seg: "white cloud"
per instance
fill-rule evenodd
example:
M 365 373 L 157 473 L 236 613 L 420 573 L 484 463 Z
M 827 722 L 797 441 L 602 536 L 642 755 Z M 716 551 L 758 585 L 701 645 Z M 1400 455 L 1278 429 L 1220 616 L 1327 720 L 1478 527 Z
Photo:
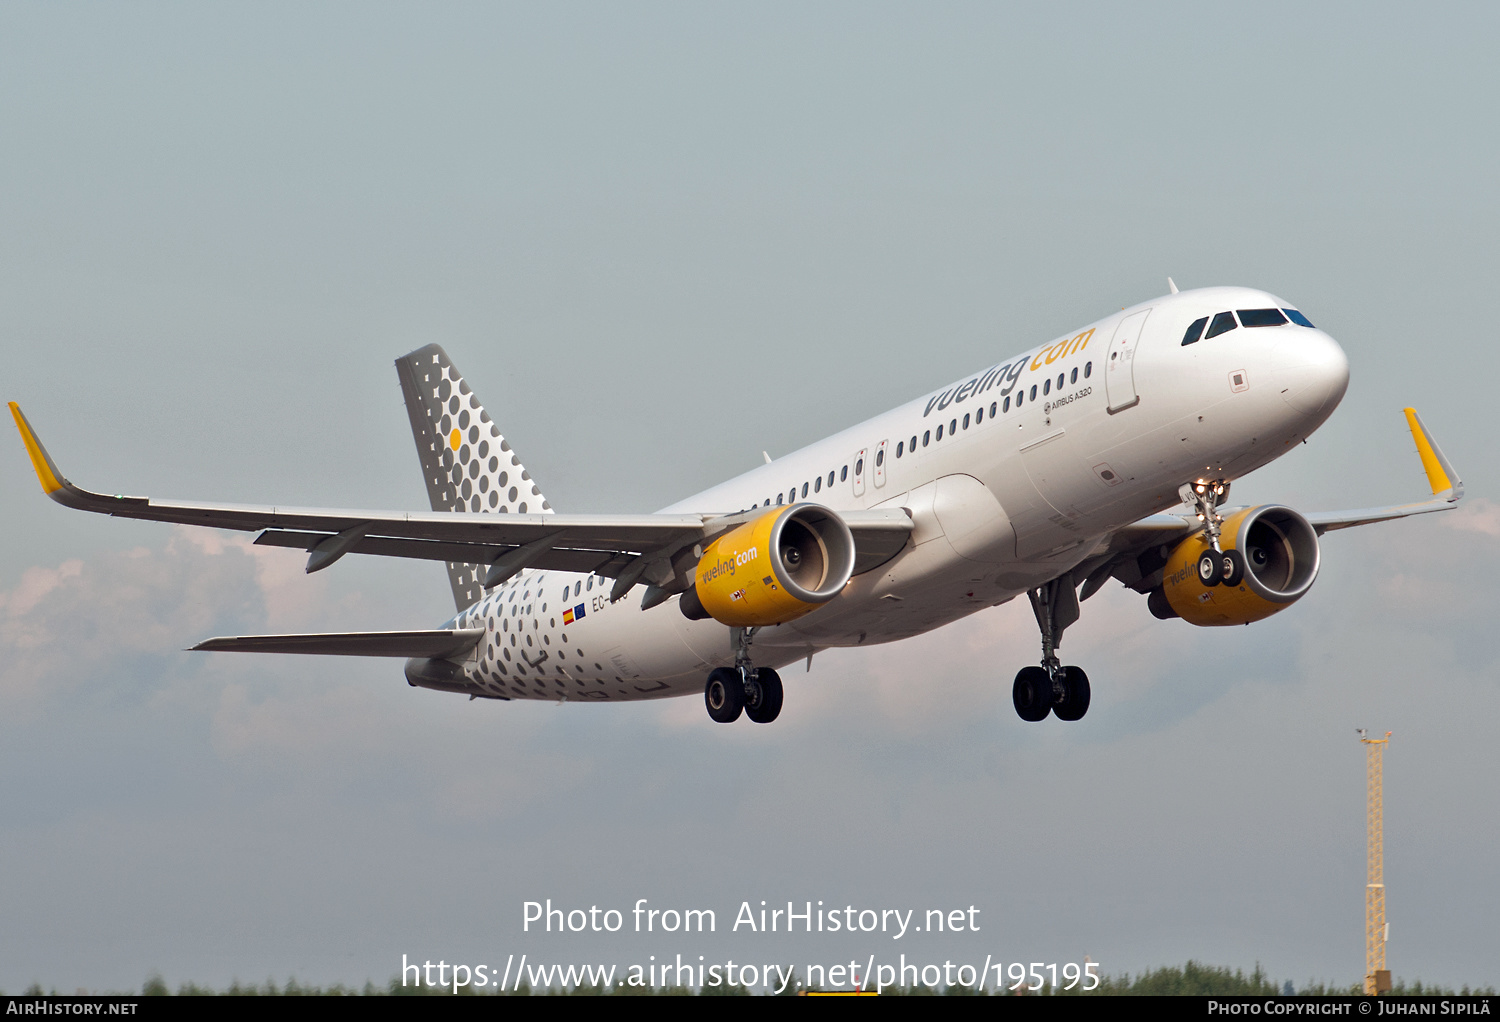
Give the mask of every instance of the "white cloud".
M 1442 522 L 1449 527 L 1463 532 L 1474 533 L 1493 538 L 1500 538 L 1500 504 L 1484 498 L 1470 498 L 1464 502 L 1454 511 L 1441 513 Z

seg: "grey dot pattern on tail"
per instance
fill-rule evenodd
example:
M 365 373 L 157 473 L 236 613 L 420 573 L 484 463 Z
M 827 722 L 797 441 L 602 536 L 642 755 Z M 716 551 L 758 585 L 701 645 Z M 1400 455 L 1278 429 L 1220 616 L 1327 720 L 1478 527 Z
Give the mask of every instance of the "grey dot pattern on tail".
M 550 506 L 495 423 L 442 349 L 432 344 L 396 362 L 433 511 L 506 514 L 551 513 Z M 458 610 L 470 607 L 482 597 L 483 565 L 448 561 L 447 566 Z

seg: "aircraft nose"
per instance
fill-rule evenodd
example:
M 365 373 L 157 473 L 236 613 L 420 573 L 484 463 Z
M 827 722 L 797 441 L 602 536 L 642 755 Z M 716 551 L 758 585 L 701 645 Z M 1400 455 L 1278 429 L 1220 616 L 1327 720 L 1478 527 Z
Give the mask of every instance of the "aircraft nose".
M 1317 330 L 1298 330 L 1283 342 L 1282 351 L 1287 368 L 1281 396 L 1292 409 L 1304 415 L 1325 417 L 1334 410 L 1346 392 L 1349 378 L 1348 359 L 1342 348 L 1329 336 Z

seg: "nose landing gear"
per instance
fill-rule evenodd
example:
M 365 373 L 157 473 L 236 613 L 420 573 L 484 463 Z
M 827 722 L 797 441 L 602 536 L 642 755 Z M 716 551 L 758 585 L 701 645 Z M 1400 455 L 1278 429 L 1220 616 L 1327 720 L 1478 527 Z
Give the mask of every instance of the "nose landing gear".
M 743 712 L 754 723 L 771 723 L 779 716 L 783 703 L 784 690 L 778 673 L 768 668 L 753 668 L 749 653 L 750 643 L 756 628 L 736 629 L 736 666 L 732 668 L 717 668 L 709 674 L 705 686 L 705 704 L 710 718 L 719 723 L 733 723 Z
M 1230 484 L 1222 479 L 1211 482 L 1184 483 L 1179 490 L 1179 495 L 1185 503 L 1196 506 L 1200 518 L 1204 523 L 1204 528 L 1210 547 L 1201 554 L 1196 565 L 1199 580 L 1204 586 L 1211 587 L 1221 584 L 1232 587 L 1239 585 L 1245 575 L 1246 563 L 1244 555 L 1237 549 L 1223 550 L 1221 540 L 1222 519 L 1216 509 L 1228 495 Z

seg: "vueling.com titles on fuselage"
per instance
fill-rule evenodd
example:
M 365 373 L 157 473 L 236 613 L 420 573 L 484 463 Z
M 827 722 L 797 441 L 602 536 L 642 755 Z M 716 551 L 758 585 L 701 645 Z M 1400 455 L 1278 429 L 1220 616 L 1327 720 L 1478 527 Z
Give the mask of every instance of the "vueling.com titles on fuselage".
M 1027 369 L 1036 372 L 1060 359 L 1085 349 L 1095 331 L 1093 327 L 1069 338 L 1065 338 L 1030 355 L 1025 355 L 1012 363 L 993 366 L 980 376 L 972 379 L 956 388 L 951 388 L 930 398 L 924 411 L 924 418 L 935 409 L 942 411 L 954 403 L 961 403 L 968 398 L 985 392 L 1004 381 L 997 393 L 1002 397 L 1009 396 L 1016 387 L 1022 375 Z

